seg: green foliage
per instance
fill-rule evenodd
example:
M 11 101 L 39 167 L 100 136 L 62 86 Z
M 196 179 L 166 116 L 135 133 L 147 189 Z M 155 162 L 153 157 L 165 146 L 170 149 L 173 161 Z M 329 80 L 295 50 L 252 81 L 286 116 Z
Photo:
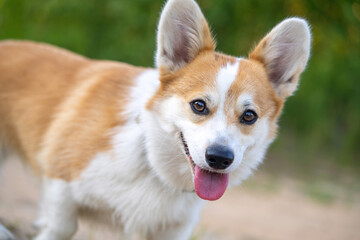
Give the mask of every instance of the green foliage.
M 325 153 L 337 162 L 360 169 L 359 157 L 360 133 L 360 6 L 358 2 L 339 0 L 330 1 L 300 0 L 276 0 L 272 1 L 250 0 L 198 0 L 199 4 L 202 8 L 218 41 L 218 50 L 233 55 L 246 55 L 258 40 L 277 23 L 286 17 L 293 16 L 305 17 L 312 26 L 313 40 L 312 56 L 295 97 L 289 99 L 281 121 L 282 128 L 281 133 L 286 140 L 288 132 L 296 136 L 296 145 L 299 155 L 309 157 L 313 162 L 319 153 Z M 163 1 L 159 0 L 139 0 L 135 1 L 117 0 L 33 0 L 29 1 L 19 0 L 0 0 L 0 39 L 14 38 L 19 39 L 28 39 L 50 43 L 63 47 L 92 58 L 109 59 L 128 62 L 137 65 L 152 66 L 156 44 L 155 39 L 156 27 Z M 275 145 L 275 150 L 287 151 L 280 142 Z

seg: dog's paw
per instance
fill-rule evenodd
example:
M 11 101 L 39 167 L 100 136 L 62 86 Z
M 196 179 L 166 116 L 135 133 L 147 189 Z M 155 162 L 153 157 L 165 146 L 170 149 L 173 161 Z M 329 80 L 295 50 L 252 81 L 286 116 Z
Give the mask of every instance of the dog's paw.
M 6 228 L 1 224 L 0 225 L 0 240 L 15 240 L 15 239 L 12 233 Z

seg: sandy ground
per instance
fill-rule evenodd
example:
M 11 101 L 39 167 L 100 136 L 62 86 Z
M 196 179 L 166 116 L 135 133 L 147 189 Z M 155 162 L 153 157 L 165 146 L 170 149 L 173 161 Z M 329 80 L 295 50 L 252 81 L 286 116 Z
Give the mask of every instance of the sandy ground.
M 208 203 L 202 213 L 200 222 L 193 235 L 193 240 L 211 240 L 215 239 L 228 240 L 353 240 L 360 239 L 360 193 L 356 193 L 351 202 L 336 200 L 326 204 L 313 200 L 300 191 L 295 180 L 285 179 L 276 183 L 271 190 L 245 183 L 244 186 L 228 191 L 223 198 L 215 202 Z M 8 161 L 3 167 L 3 174 L 0 186 L 0 222 L 11 228 L 20 240 L 29 240 L 35 234 L 35 230 L 31 227 L 31 223 L 36 216 L 37 210 L 37 201 L 39 193 L 39 181 L 26 168 L 16 161 Z M 80 230 L 74 239 L 79 240 L 104 239 L 108 240 L 117 239 L 112 232 L 100 230 L 81 223 Z M 251 182 L 260 182 L 260 185 L 268 180 L 260 173 Z

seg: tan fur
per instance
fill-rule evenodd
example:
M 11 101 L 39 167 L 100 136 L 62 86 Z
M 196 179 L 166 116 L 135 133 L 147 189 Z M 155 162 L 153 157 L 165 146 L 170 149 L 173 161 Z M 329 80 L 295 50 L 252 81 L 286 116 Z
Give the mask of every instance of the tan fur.
M 126 103 L 126 95 L 133 80 L 143 69 L 130 66 L 125 64 L 105 61 L 92 61 L 61 49 L 47 45 L 29 42 L 11 41 L 0 42 L 0 134 L 0 140 L 3 141 L 19 154 L 30 162 L 35 169 L 42 171 L 49 177 L 70 180 L 77 177 L 81 171 L 87 166 L 88 162 L 96 153 L 109 147 L 110 129 L 126 120 L 123 116 L 118 116 Z

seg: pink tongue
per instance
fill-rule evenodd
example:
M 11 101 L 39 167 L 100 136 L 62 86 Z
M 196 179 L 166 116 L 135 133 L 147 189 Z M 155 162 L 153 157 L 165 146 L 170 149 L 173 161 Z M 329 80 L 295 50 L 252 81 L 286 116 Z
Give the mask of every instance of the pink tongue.
M 227 187 L 228 183 L 229 175 L 227 174 L 222 174 L 211 172 L 204 170 L 197 166 L 195 166 L 195 175 L 194 179 L 195 185 L 195 190 L 198 196 L 203 199 L 206 200 L 211 200 L 211 201 L 219 199 L 224 193 Z

